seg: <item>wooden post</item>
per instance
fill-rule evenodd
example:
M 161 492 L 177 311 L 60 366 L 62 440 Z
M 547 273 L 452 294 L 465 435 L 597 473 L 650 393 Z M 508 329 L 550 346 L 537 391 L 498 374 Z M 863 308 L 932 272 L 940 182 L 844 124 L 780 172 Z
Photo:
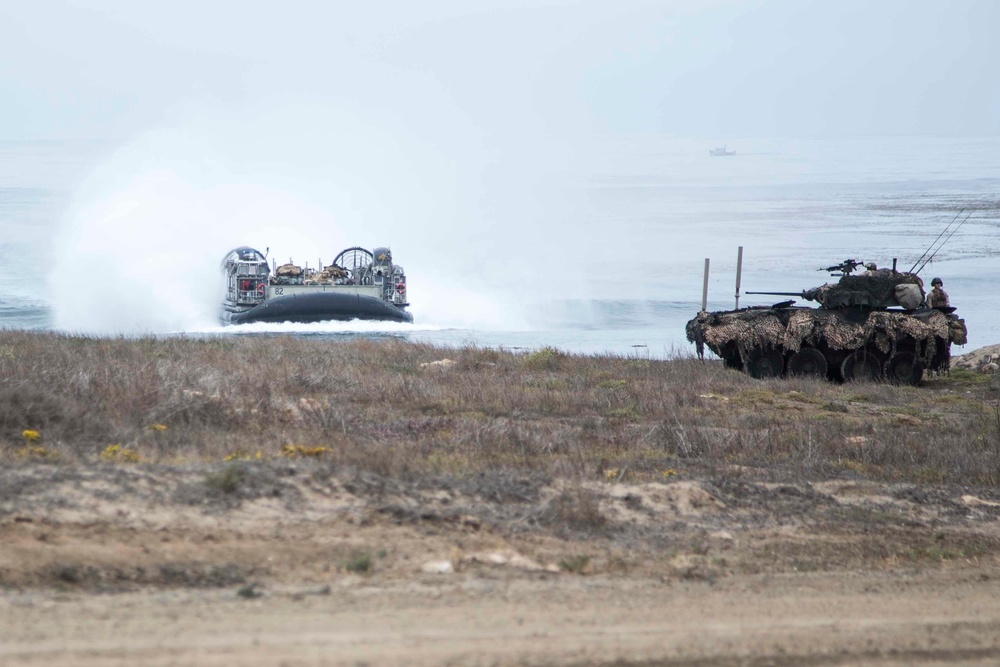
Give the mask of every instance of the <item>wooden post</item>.
M 738 246 L 738 253 L 736 277 L 735 304 L 735 309 L 739 310 L 739 304 L 741 284 L 741 275 L 743 255 L 743 246 Z
M 709 277 L 710 259 L 705 257 L 703 289 L 702 305 L 701 312 L 707 312 L 707 303 L 708 285 Z

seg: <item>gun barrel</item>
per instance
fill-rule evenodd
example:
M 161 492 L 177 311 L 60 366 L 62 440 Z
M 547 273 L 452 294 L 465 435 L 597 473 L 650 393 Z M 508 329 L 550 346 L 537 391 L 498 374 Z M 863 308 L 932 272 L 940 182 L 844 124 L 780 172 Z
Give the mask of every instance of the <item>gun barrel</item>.
M 805 298 L 804 293 L 802 292 L 761 292 L 747 291 L 746 294 L 749 295 L 763 295 L 786 296 L 792 296 L 794 297 Z

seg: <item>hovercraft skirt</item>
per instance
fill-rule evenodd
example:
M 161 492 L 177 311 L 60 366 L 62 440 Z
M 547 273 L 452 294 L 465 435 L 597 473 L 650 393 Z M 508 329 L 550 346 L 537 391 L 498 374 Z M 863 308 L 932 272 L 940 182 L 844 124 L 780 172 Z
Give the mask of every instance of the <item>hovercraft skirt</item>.
M 220 315 L 224 324 L 244 324 L 256 322 L 274 323 L 283 322 L 308 323 L 333 320 L 344 321 L 356 319 L 382 321 L 413 322 L 413 316 L 404 310 L 388 303 L 368 296 L 330 292 L 309 294 L 296 294 L 271 298 L 260 304 L 245 310 L 226 305 Z

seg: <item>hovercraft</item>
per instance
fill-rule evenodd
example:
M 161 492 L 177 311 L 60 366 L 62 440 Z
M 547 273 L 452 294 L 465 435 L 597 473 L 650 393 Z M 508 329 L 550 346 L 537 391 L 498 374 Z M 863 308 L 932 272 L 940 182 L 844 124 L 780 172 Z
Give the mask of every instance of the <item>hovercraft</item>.
M 289 262 L 280 266 L 268 261 L 266 254 L 250 247 L 243 246 L 230 251 L 223 260 L 221 267 L 225 279 L 226 291 L 219 317 L 223 324 L 269 323 L 286 322 L 306 323 L 333 320 L 345 321 L 353 319 L 412 322 L 414 317 L 407 310 L 406 276 L 402 266 L 392 263 L 391 250 L 382 246 L 371 251 L 360 247 L 348 248 L 339 253 L 331 265 L 312 269 Z

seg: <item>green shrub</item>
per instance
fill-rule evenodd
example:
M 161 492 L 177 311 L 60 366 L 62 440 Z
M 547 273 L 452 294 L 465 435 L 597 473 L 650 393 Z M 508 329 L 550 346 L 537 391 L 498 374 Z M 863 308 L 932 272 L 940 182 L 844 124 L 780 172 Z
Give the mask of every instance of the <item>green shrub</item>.
M 345 562 L 344 569 L 348 572 L 360 574 L 366 574 L 372 571 L 373 559 L 371 552 L 362 552 L 354 555 Z
M 230 464 L 220 471 L 215 473 L 210 473 L 205 476 L 205 483 L 210 489 L 227 495 L 235 493 L 239 488 L 245 478 L 245 473 L 242 467 L 237 464 Z
M 560 560 L 559 566 L 561 570 L 576 574 L 582 574 L 590 562 L 590 557 L 586 555 L 577 555 L 566 557 Z
M 566 355 L 553 347 L 545 346 L 526 355 L 524 360 L 524 364 L 528 369 L 535 370 L 555 370 L 559 368 L 566 357 Z

